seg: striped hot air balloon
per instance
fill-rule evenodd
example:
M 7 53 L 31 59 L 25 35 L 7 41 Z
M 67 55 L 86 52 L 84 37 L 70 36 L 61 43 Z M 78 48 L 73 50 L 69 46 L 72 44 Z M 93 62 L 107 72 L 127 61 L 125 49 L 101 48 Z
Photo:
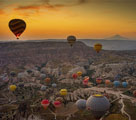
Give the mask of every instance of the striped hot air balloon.
M 76 42 L 76 37 L 74 36 L 69 36 L 68 35 L 67 40 L 71 47 L 72 47 L 75 42 Z
M 17 39 L 19 39 L 20 35 L 23 33 L 26 28 L 26 24 L 25 21 L 24 21 L 20 19 L 12 19 L 9 23 L 9 27 L 12 32 L 13 32 Z

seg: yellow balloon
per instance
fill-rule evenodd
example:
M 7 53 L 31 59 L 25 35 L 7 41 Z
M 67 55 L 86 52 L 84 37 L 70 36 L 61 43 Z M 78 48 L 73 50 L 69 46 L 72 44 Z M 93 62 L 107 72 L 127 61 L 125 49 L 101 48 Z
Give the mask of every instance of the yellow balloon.
M 10 85 L 9 89 L 11 90 L 9 91 L 15 91 L 17 87 L 15 86 L 17 85 Z
M 60 95 L 65 96 L 67 95 L 67 89 L 61 89 L 60 91 Z
M 98 43 L 94 45 L 94 49 L 97 53 L 101 51 L 102 47 L 102 44 Z
M 82 72 L 80 71 L 76 73 L 78 74 L 76 75 L 81 76 L 82 74 Z

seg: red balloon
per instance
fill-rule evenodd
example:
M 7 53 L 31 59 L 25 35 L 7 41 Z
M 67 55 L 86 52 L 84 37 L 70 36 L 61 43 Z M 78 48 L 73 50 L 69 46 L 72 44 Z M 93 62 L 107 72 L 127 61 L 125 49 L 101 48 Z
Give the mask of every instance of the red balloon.
M 61 107 L 61 102 L 59 101 L 54 101 L 54 103 L 53 103 L 56 108 Z
M 98 84 L 102 83 L 102 79 L 101 78 L 97 78 L 96 81 L 97 85 Z
M 72 76 L 75 80 L 76 79 L 78 75 L 77 74 L 73 74 Z
M 41 104 L 45 109 L 49 106 L 50 102 L 46 99 L 43 99 L 45 100 L 42 100 Z

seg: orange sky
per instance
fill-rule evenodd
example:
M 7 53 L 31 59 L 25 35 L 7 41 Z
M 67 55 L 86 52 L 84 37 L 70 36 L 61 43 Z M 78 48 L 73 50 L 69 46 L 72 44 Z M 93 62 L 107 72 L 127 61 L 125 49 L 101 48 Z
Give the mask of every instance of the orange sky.
M 69 35 L 75 35 L 79 38 L 103 38 L 111 36 L 115 34 L 119 34 L 132 39 L 136 38 L 136 0 L 58 0 L 56 3 L 56 0 L 22 0 L 20 3 L 19 0 L 11 0 L 9 3 L 9 0 L 0 0 L 0 27 L 1 25 L 0 34 L 0 40 L 11 40 L 15 39 L 15 37 L 8 27 L 8 22 L 12 19 L 17 18 L 22 19 L 26 22 L 27 26 L 25 32 L 21 35 L 20 39 L 24 40 L 27 39 L 36 39 L 61 38 L 65 38 Z

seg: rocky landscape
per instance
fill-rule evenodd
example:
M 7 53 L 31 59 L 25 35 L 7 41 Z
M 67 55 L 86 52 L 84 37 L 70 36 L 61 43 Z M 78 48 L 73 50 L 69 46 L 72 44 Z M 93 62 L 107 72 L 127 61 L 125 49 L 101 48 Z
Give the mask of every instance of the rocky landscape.
M 93 120 L 94 118 L 92 114 L 88 110 L 80 111 L 77 109 L 75 104 L 78 99 L 87 99 L 90 95 L 97 94 L 101 94 L 107 96 L 111 104 L 109 111 L 100 119 L 107 120 L 114 120 L 114 118 L 121 120 L 136 120 L 135 114 L 131 114 L 136 111 L 136 99 L 133 94 L 136 89 L 135 87 L 136 83 L 136 50 L 128 51 L 109 51 L 103 50 L 99 53 L 96 53 L 92 48 L 87 46 L 81 42 L 77 42 L 72 48 L 65 42 L 12 42 L 0 43 L 0 106 L 0 119 L 5 120 L 26 120 L 24 119 L 33 120 L 46 120 L 44 119 L 53 120 L 55 119 L 60 120 Z M 51 103 L 45 111 L 40 103 L 45 98 L 51 101 L 53 101 L 59 97 L 62 99 L 62 108 L 56 109 Z M 113 83 L 115 81 L 115 77 L 119 74 L 120 76 L 119 80 L 121 84 L 124 81 L 128 83 L 128 85 L 125 89 L 121 85 L 116 88 Z M 60 96 L 59 91 L 64 88 L 68 90 L 68 94 L 64 98 Z M 72 74 L 77 72 L 82 71 L 82 76 L 81 76 L 73 80 Z M 82 82 L 85 76 L 89 76 L 89 82 L 87 86 L 84 86 Z M 8 89 L 11 84 L 15 84 L 17 87 L 16 91 L 12 92 Z M 97 78 L 102 78 L 102 83 L 97 85 L 96 80 Z M 46 90 L 42 92 L 41 88 L 43 85 L 47 86 Z M 110 80 L 111 84 L 106 86 L 105 82 L 106 80 Z M 45 80 L 47 77 L 51 79 L 48 84 Z M 54 82 L 57 86 L 55 88 L 51 87 Z

